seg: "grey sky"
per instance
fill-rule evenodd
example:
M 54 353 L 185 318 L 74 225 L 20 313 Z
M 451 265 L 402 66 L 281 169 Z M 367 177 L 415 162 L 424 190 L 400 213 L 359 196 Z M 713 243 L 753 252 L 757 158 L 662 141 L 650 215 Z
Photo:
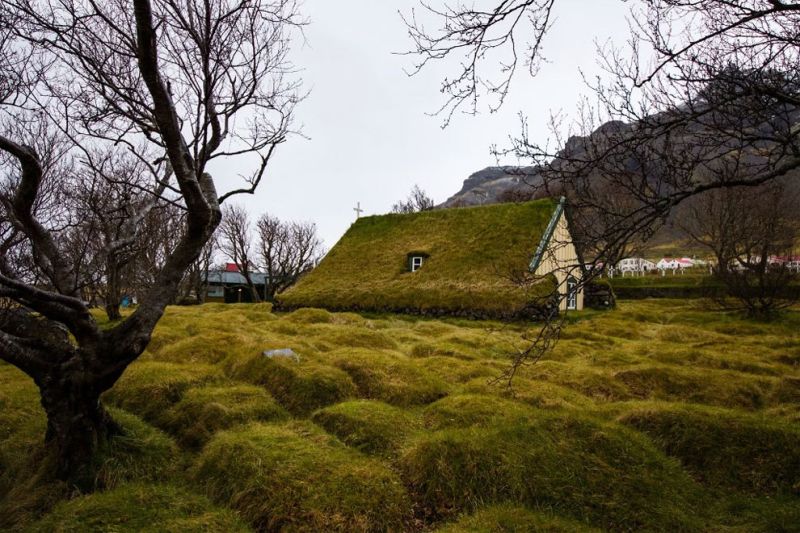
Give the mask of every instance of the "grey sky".
M 391 54 L 412 47 L 397 10 L 408 11 L 417 0 L 306 0 L 303 10 L 312 23 L 306 30 L 307 44 L 298 43 L 294 57 L 311 95 L 297 110 L 296 119 L 309 139 L 295 137 L 277 150 L 274 161 L 256 196 L 238 199 L 256 216 L 266 211 L 285 219 L 310 220 L 316 222 L 327 247 L 332 247 L 356 217 L 353 208 L 359 200 L 367 215 L 388 212 L 395 201 L 405 197 L 416 182 L 439 203 L 459 190 L 464 179 L 473 172 L 496 163 L 488 148 L 493 144 L 505 146 L 509 135 L 519 132 L 518 111 L 527 114 L 532 135 L 541 139 L 548 134 L 545 126 L 551 111 L 573 111 L 579 96 L 586 92 L 580 77 L 579 67 L 589 74 L 596 72 L 593 41 L 611 39 L 619 43 L 627 37 L 627 5 L 618 0 L 561 0 L 557 6 L 555 26 L 543 49 L 548 60 L 534 80 L 522 73 L 516 81 L 510 98 L 498 113 L 456 117 L 447 129 L 441 129 L 442 118 L 426 116 L 443 102 L 438 83 L 449 71 L 439 64 L 410 79 L 402 70 L 413 65 L 412 59 Z M 517 164 L 514 159 L 500 164 Z

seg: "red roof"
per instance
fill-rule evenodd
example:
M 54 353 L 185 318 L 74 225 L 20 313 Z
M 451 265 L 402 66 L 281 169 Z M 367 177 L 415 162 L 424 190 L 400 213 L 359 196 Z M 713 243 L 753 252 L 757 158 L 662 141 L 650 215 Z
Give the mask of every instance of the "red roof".
M 225 271 L 228 272 L 239 272 L 239 268 L 237 264 L 233 263 L 226 263 Z

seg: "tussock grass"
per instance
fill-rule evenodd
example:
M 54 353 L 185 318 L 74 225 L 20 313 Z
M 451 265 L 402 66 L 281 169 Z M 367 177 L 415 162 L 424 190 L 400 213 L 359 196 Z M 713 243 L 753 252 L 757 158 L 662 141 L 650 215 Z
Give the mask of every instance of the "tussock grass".
M 455 395 L 444 398 L 426 407 L 423 412 L 423 421 L 427 428 L 436 430 L 448 428 L 458 428 L 495 425 L 506 421 L 524 420 L 535 415 L 534 411 L 527 406 L 518 402 L 493 396 L 472 394 L 468 395 Z
M 180 400 L 185 390 L 192 386 L 223 380 L 223 375 L 219 368 L 213 366 L 200 364 L 183 364 L 160 362 L 137 362 L 129 367 L 114 387 L 104 394 L 104 399 L 125 410 L 133 413 L 149 421 L 157 420 L 165 410 Z
M 161 425 L 177 436 L 181 445 L 191 448 L 197 448 L 206 443 L 217 431 L 230 428 L 235 425 L 255 421 L 285 420 L 290 416 L 263 388 L 252 385 L 239 384 L 208 386 L 187 389 L 179 403 L 174 405 L 160 417 Z
M 337 404 L 315 412 L 311 419 L 317 424 L 349 446 L 368 454 L 390 455 L 395 453 L 407 440 L 412 435 L 422 427 L 418 417 L 407 411 L 379 401 L 371 400 L 355 400 Z
M 652 405 L 636 407 L 620 417 L 619 421 L 646 434 L 669 455 L 677 457 L 692 475 L 708 485 L 762 494 L 793 493 L 800 495 L 800 425 L 776 418 L 724 409 L 687 405 L 657 403 Z
M 186 465 L 184 458 L 174 440 L 161 431 L 151 426 L 134 415 L 112 407 L 110 413 L 116 422 L 122 426 L 123 432 L 110 440 L 95 458 L 95 486 L 102 488 L 112 488 L 127 482 L 150 482 L 175 478 Z
M 32 533 L 126 532 L 175 533 L 190 531 L 219 531 L 243 533 L 250 530 L 232 511 L 218 508 L 202 496 L 169 485 L 146 485 L 136 484 L 123 486 L 114 490 L 80 497 L 60 503 L 49 515 L 28 530 Z
M 308 308 L 302 308 L 296 310 L 293 312 L 286 315 L 283 319 L 292 322 L 302 324 L 330 323 L 334 321 L 334 314 L 322 309 Z
M 378 351 L 353 350 L 335 355 L 334 364 L 349 374 L 358 389 L 360 397 L 381 400 L 394 405 L 405 406 L 429 403 L 446 395 L 449 390 L 445 382 L 421 370 L 406 357 Z
M 580 522 L 540 512 L 534 512 L 522 507 L 509 504 L 501 504 L 482 508 L 473 514 L 463 516 L 455 522 L 436 529 L 436 533 L 590 533 L 599 531 Z
M 251 524 L 265 529 L 430 531 L 440 526 L 458 530 L 530 530 L 536 524 L 590 525 L 608 530 L 795 531 L 800 520 L 800 499 L 796 487 L 798 426 L 800 418 L 800 312 L 792 311 L 774 323 L 748 322 L 734 314 L 719 312 L 701 300 L 621 302 L 614 312 L 583 312 L 570 316 L 560 344 L 538 364 L 520 369 L 510 390 L 495 379 L 508 367 L 510 355 L 526 345 L 519 336 L 528 326 L 457 318 L 433 319 L 407 315 L 336 313 L 311 309 L 275 315 L 268 305 L 213 305 L 168 308 L 146 353 L 104 398 L 127 431 L 102 449 L 95 471 L 97 489 L 113 493 L 131 484 L 193 487 L 204 492 L 207 483 L 218 504 L 247 513 Z M 0 362 L 0 530 L 23 530 L 73 493 L 47 475 L 51 459 L 43 448 L 45 421 L 34 382 L 17 370 Z M 263 358 L 262 350 L 292 348 L 301 361 Z M 89 514 L 106 531 L 116 530 L 108 506 Z M 202 530 L 204 526 L 190 521 L 176 530 Z M 168 510 L 153 524 L 166 524 Z
M 703 524 L 697 517 L 699 491 L 675 461 L 668 459 L 643 436 L 616 424 L 603 422 L 574 413 L 557 415 L 542 412 L 528 421 L 518 420 L 486 426 L 442 430 L 420 436 L 401 458 L 401 467 L 419 505 L 433 515 L 448 517 L 456 510 L 471 510 L 490 502 L 515 501 L 533 508 L 550 509 L 560 515 L 568 515 L 604 528 L 619 530 L 676 530 L 699 529 Z
M 285 425 L 255 424 L 217 434 L 204 449 L 194 470 L 195 479 L 204 485 L 214 500 L 234 508 L 258 530 L 279 531 L 394 531 L 404 529 L 410 508 L 407 495 L 397 475 L 378 461 L 367 458 L 346 447 L 311 424 L 293 423 Z
M 318 364 L 304 360 L 297 362 L 289 360 L 271 359 L 258 355 L 233 365 L 229 370 L 237 379 L 265 387 L 283 407 L 298 416 L 306 416 L 315 410 L 356 396 L 357 390 L 347 373 L 335 367 Z
M 595 404 L 590 398 L 569 388 L 544 381 L 538 381 L 522 378 L 514 378 L 510 390 L 505 382 L 477 378 L 468 382 L 460 389 L 465 393 L 489 394 L 518 401 L 540 409 L 557 409 L 561 408 L 582 409 L 592 409 Z
M 41 433 L 24 432 L 17 435 L 17 440 L 0 442 L 0 457 L 2 469 L 0 476 L 0 529 L 18 530 L 50 509 L 72 492 L 70 487 L 52 477 L 52 472 L 55 466 L 54 459 L 45 448 Z M 93 476 L 92 485 L 98 490 L 108 490 L 129 482 L 147 482 L 172 479 L 186 466 L 186 461 L 173 440 L 163 433 L 134 416 L 118 409 L 109 409 L 112 415 L 122 428 L 122 433 L 103 444 L 95 457 L 91 470 Z M 43 413 L 35 413 L 35 425 L 45 426 Z
M 703 372 L 680 367 L 647 366 L 621 371 L 615 374 L 615 378 L 626 385 L 632 396 L 636 398 L 693 402 L 726 407 L 739 407 L 747 409 L 755 409 L 763 407 L 768 404 L 770 395 L 779 385 L 780 381 L 774 378 L 746 376 L 736 372 L 705 369 Z

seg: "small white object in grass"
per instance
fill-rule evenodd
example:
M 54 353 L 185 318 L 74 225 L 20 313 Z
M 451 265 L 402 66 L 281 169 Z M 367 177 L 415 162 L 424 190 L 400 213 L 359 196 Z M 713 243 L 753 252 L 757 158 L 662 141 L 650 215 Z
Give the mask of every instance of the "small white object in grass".
M 263 357 L 271 358 L 282 357 L 291 359 L 296 362 L 299 362 L 300 359 L 298 354 L 296 354 L 293 350 L 289 348 L 284 349 L 266 350 L 262 352 Z

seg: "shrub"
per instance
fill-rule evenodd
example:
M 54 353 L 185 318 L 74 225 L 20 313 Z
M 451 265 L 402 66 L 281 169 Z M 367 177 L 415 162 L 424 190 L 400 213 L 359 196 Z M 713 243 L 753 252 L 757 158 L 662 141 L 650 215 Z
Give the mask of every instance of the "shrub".
M 340 369 L 303 360 L 299 362 L 271 359 L 258 354 L 231 368 L 231 373 L 239 379 L 264 387 L 287 409 L 295 415 L 306 416 L 315 410 L 356 396 L 357 390 L 349 376 Z
M 654 404 L 646 407 L 637 407 L 618 418 L 621 422 L 645 433 L 669 455 L 677 457 L 694 476 L 709 485 L 757 493 L 792 492 L 800 494 L 800 449 L 797 445 L 800 440 L 800 427 L 787 421 L 761 415 L 738 413 L 724 409 L 685 405 Z
M 103 396 L 106 400 L 149 421 L 154 421 L 173 404 L 179 401 L 184 391 L 190 387 L 223 379 L 220 371 L 215 367 L 200 364 L 188 365 L 160 362 L 137 362 L 129 367 L 118 382 Z
M 181 444 L 188 447 L 200 447 L 218 430 L 227 429 L 237 424 L 253 421 L 268 421 L 288 418 L 288 414 L 263 388 L 251 385 L 239 384 L 232 384 L 225 386 L 207 386 L 187 389 L 181 400 L 160 417 L 160 424 L 178 437 Z
M 379 401 L 369 400 L 355 400 L 337 404 L 318 411 L 313 415 L 312 420 L 327 431 L 335 435 L 347 445 L 366 453 L 375 454 L 395 453 L 409 436 L 420 428 L 419 420 L 409 412 Z
M 429 403 L 447 395 L 447 386 L 443 381 L 420 370 L 407 357 L 378 352 L 354 351 L 335 357 L 334 364 L 348 373 L 358 388 L 361 397 L 381 400 L 394 405 L 403 406 Z
M 348 448 L 309 423 L 292 423 L 284 425 L 253 424 L 217 434 L 205 447 L 194 470 L 195 479 L 204 485 L 215 500 L 236 509 L 258 530 L 279 531 L 395 531 L 404 529 L 410 504 L 401 482 L 393 472 L 375 460 L 367 458 Z
M 524 508 L 510 504 L 501 504 L 479 509 L 473 514 L 463 516 L 455 522 L 444 526 L 436 530 L 435 533 L 587 533 L 598 531 L 583 523 L 539 512 L 534 512 Z
M 401 459 L 401 468 L 421 507 L 434 516 L 450 516 L 460 511 L 470 511 L 484 503 L 514 500 L 532 508 L 549 508 L 558 514 L 570 515 L 608 529 L 676 530 L 699 529 L 693 500 L 698 494 L 696 486 L 674 461 L 667 458 L 643 437 L 619 425 L 602 422 L 573 413 L 560 415 L 542 412 L 529 420 L 517 420 L 492 426 L 449 429 L 422 435 L 409 446 Z
M 32 533 L 67 532 L 158 532 L 211 531 L 244 532 L 249 530 L 232 511 L 218 509 L 205 498 L 178 488 L 166 485 L 126 485 L 111 491 L 91 494 L 62 502 L 48 515 L 30 529 Z

